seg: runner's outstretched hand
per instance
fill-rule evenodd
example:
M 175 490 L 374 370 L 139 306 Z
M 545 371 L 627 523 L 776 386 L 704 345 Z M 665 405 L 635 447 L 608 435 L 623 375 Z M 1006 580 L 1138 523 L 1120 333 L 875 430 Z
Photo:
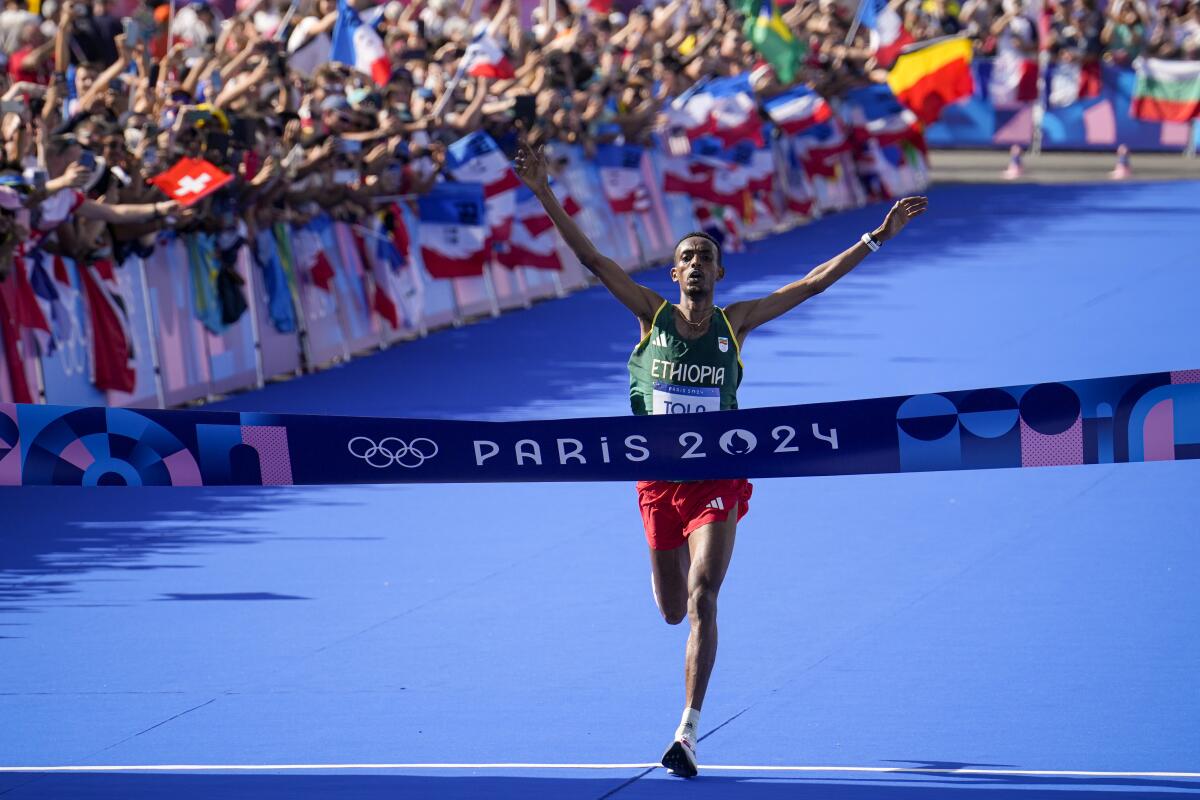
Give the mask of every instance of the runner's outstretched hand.
M 882 240 L 887 240 L 896 236 L 910 221 L 924 212 L 928 206 L 928 198 L 923 196 L 904 197 L 897 201 L 888 213 L 882 225 L 875 232 L 876 237 Z
M 548 171 L 545 155 L 544 146 L 533 148 L 525 143 L 520 143 L 514 163 L 516 171 L 523 181 L 535 192 L 547 189 L 549 184 Z

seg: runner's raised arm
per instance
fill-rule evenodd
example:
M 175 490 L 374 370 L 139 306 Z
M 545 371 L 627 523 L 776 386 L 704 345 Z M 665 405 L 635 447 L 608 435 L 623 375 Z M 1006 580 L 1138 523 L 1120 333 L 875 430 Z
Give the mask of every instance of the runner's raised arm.
M 665 300 L 658 293 L 637 283 L 612 259 L 602 254 L 562 207 L 550 186 L 544 148 L 533 149 L 522 143 L 515 161 L 516 171 L 542 204 L 560 234 L 582 264 L 624 305 L 637 316 L 642 325 L 643 334 L 648 330 L 655 313 Z

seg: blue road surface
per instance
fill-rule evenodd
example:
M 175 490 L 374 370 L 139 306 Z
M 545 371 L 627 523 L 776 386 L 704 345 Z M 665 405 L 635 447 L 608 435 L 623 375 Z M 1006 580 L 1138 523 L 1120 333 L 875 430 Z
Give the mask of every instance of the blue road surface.
M 164 489 L 0 489 L 0 798 L 41 798 L 675 798 L 858 800 L 1162 797 L 1200 793 L 1200 461 L 1076 467 L 758 481 L 721 597 L 719 658 L 702 718 L 701 777 L 687 782 L 650 768 L 668 743 L 682 707 L 682 658 L 687 626 L 666 627 L 655 609 L 633 487 L 620 483 Z M 1200 184 L 1088 186 L 954 186 L 932 190 L 930 212 L 828 292 L 749 336 L 741 402 L 746 408 L 1200 367 Z M 637 338 L 637 322 L 600 288 L 403 345 L 322 373 L 225 400 L 221 409 L 499 420 L 627 413 L 626 359 Z M 884 207 L 834 216 L 728 256 L 719 302 L 755 297 L 796 278 L 879 223 Z M 150 771 L 39 772 L 70 765 L 175 767 Z M 674 298 L 665 267 L 637 278 Z

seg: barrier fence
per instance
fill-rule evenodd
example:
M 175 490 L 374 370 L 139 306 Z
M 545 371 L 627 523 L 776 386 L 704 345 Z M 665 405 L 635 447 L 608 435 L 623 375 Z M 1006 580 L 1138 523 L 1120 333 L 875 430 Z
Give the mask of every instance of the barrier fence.
M 218 235 L 161 233 L 152 251 L 85 265 L 33 249 L 0 286 L 0 402 L 34 402 L 70 406 L 171 407 L 251 388 L 455 325 L 584 288 L 591 278 L 545 221 L 521 223 L 527 208 L 541 210 L 512 174 L 499 181 L 513 197 L 485 196 L 496 186 L 473 184 L 478 209 L 451 227 L 482 237 L 488 223 L 486 261 L 476 275 L 441 277 L 424 262 L 435 246 L 459 247 L 458 234 L 436 240 L 416 201 L 389 198 L 365 221 L 337 221 L 322 213 L 306 223 L 249 230 L 244 222 Z M 748 115 L 730 129 L 664 130 L 651 148 L 603 144 L 590 156 L 580 146 L 554 145 L 556 191 L 577 206 L 576 221 L 597 246 L 628 271 L 669 261 L 675 240 L 697 228 L 718 235 L 727 251 L 739 250 L 743 240 L 787 229 L 809 218 L 861 206 L 867 201 L 921 192 L 929 182 L 925 144 L 973 146 L 1029 144 L 1034 140 L 1035 103 L 999 109 L 988 100 L 990 61 L 977 61 L 975 96 L 946 109 L 943 119 L 923 132 L 885 87 L 865 87 L 828 102 L 801 86 L 765 103 L 767 125 Z M 1096 96 L 1044 111 L 1039 126 L 1045 147 L 1183 148 L 1186 126 L 1142 123 L 1127 117 L 1132 75 L 1105 68 Z M 471 169 L 512 171 L 489 138 L 466 149 L 486 160 Z M 517 209 L 499 229 L 492 212 L 504 204 Z M 23 307 L 46 321 L 39 329 L 19 310 Z
M 56 297 L 51 304 L 38 292 L 52 335 L 7 324 L 0 333 L 8 358 L 0 358 L 0 402 L 31 401 L 55 405 L 171 407 L 261 385 L 267 380 L 301 373 L 450 326 L 584 288 L 591 278 L 555 234 L 550 233 L 561 270 L 502 266 L 494 253 L 481 276 L 432 278 L 422 259 L 422 227 L 411 203 L 393 203 L 410 242 L 401 268 L 376 263 L 376 243 L 393 243 L 377 218 L 360 223 L 335 221 L 323 215 L 302 226 L 278 225 L 249 234 L 243 223 L 231 266 L 247 309 L 228 323 L 219 290 L 220 252 L 212 235 L 163 232 L 150 255 L 131 255 L 115 266 L 109 290 L 124 326 L 116 357 L 132 376 L 128 387 L 97 389 L 97 350 L 112 348 L 111 338 L 97 335 L 80 269 L 74 261 L 35 250 L 27 254 L 22 279 L 29 280 L 39 266 L 55 277 Z M 556 149 L 567 165 L 555 179 L 580 207 L 576 220 L 599 247 L 629 271 L 668 260 L 677 237 L 703 226 L 691 197 L 663 192 L 662 151 L 645 149 L 637 162 L 643 206 L 630 213 L 616 213 L 605 196 L 600 169 L 577 146 Z M 737 234 L 750 236 L 799 223 L 805 216 L 790 213 L 777 218 L 737 219 Z M 371 297 L 382 288 L 395 305 L 393 317 L 382 314 Z M 9 294 L 8 308 L 16 306 L 17 274 L 0 285 Z M 785 172 L 786 163 L 773 159 L 772 170 Z

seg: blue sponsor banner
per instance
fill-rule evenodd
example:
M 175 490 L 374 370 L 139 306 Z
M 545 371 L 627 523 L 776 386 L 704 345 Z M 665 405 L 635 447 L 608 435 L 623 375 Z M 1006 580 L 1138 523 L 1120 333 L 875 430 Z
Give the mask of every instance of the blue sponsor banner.
M 68 407 L 0 404 L 0 483 L 19 485 L 257 485 L 371 483 L 571 481 L 811 476 L 1048 466 L 1200 458 L 1200 369 L 930 394 L 710 413 L 508 422 L 485 422 Z

